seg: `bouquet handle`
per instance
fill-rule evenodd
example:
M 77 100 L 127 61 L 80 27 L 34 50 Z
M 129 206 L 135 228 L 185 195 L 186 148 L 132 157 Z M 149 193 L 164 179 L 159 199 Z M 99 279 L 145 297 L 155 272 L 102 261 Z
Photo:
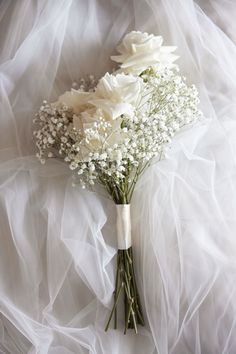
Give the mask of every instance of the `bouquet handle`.
M 114 301 L 112 310 L 105 329 L 106 332 L 110 325 L 112 319 L 114 316 L 114 328 L 117 328 L 117 308 L 122 292 L 124 296 L 124 308 L 125 316 L 124 333 L 126 334 L 128 329 L 134 329 L 135 333 L 138 333 L 137 324 L 144 325 L 144 320 L 137 286 L 135 278 L 134 261 L 131 240 L 131 227 L 130 204 L 119 204 L 117 207 L 117 234 L 118 244 L 117 261 L 116 280 L 114 294 Z

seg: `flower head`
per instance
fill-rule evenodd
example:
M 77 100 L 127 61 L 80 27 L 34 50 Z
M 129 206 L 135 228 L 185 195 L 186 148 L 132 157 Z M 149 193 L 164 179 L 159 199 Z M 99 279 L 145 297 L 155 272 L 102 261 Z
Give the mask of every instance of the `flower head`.
M 142 87 L 142 79 L 136 77 L 131 75 L 119 74 L 114 75 L 107 73 L 100 80 L 95 91 L 95 95 L 93 97 L 89 102 L 95 106 L 101 109 L 106 112 L 109 118 L 108 119 L 114 120 L 124 114 L 128 116 L 133 116 L 135 108 L 137 105 L 140 99 Z
M 56 107 L 64 104 L 65 105 L 73 109 L 74 114 L 79 114 L 84 111 L 90 108 L 91 108 L 91 104 L 89 102 L 93 96 L 93 93 L 89 92 L 84 92 L 80 90 L 71 89 L 71 91 L 66 91 L 63 95 L 59 96 L 58 101 L 57 101 L 52 104 Z
M 130 73 L 138 75 L 142 72 L 148 67 L 152 67 L 153 69 L 157 69 L 160 67 L 172 67 L 174 66 L 173 62 L 179 57 L 171 53 L 177 49 L 173 46 L 162 46 L 163 40 L 162 36 L 154 36 L 153 34 L 143 33 L 139 31 L 132 31 L 125 36 L 122 41 L 117 47 L 117 50 L 121 55 L 111 56 L 111 60 L 121 63 L 120 67 L 122 71 L 126 73 Z

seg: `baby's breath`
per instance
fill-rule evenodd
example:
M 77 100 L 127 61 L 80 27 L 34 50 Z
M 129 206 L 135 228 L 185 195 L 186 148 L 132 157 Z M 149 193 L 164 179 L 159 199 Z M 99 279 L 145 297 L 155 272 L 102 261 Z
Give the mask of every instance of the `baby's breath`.
M 180 76 L 177 69 L 164 69 L 159 72 L 154 71 L 151 67 L 140 74 L 138 78 L 143 80 L 143 90 L 138 103 L 134 110 L 133 116 L 123 114 L 114 121 L 107 121 L 104 112 L 100 109 L 96 109 L 89 124 L 84 124 L 81 129 L 73 127 L 73 120 L 76 116 L 71 108 L 62 104 L 58 106 L 44 102 L 37 115 L 35 122 L 38 128 L 34 133 L 38 150 L 37 156 L 43 164 L 47 158 L 58 156 L 64 159 L 69 165 L 70 169 L 76 173 L 82 186 L 90 188 L 97 182 L 103 185 L 116 203 L 130 203 L 135 185 L 139 177 L 155 157 L 163 158 L 166 146 L 168 146 L 176 134 L 183 126 L 195 122 L 201 115 L 198 106 L 199 101 L 197 89 L 194 85 L 190 86 L 186 85 L 186 79 Z M 90 84 L 82 79 L 79 84 L 79 90 L 85 92 L 92 91 L 96 80 L 90 76 Z

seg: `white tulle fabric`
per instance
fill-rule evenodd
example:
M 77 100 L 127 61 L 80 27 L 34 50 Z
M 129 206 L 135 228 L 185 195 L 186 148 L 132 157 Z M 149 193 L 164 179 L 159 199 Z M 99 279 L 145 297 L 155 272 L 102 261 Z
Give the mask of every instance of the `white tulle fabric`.
M 189 0 L 60 0 L 54 1 L 40 0 L 0 1 L 0 249 L 0 352 L 7 354 L 37 353 L 44 354 L 111 354 L 236 354 L 236 103 L 236 89 L 235 2 L 228 0 L 193 1 Z M 145 312 L 146 324 L 137 335 L 130 333 L 124 336 L 121 330 L 103 331 L 112 303 L 116 247 L 115 206 L 104 197 L 71 186 L 71 173 L 63 163 L 52 160 L 42 167 L 34 156 L 35 150 L 32 138 L 32 120 L 43 99 L 54 100 L 71 86 L 72 82 L 91 72 L 98 76 L 113 68 L 108 56 L 115 54 L 115 47 L 125 33 L 134 29 L 163 35 L 166 45 L 177 45 L 181 69 L 188 79 L 198 86 L 205 119 L 193 128 L 184 130 L 174 141 L 165 160 L 152 166 L 138 183 L 131 208 L 134 252 L 138 284 Z

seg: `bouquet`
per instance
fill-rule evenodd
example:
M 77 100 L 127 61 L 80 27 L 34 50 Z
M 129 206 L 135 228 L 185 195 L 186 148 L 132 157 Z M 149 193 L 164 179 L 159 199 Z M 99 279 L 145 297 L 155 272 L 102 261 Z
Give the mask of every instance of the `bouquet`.
M 106 328 L 108 329 L 113 317 L 115 329 L 117 326 L 117 306 L 122 293 L 124 297 L 125 319 L 124 334 L 128 328 L 134 329 L 137 334 L 137 324 L 144 325 L 144 318 L 135 277 L 135 269 L 132 246 L 130 207 L 136 184 L 142 175 L 154 160 L 164 158 L 166 148 L 170 143 L 173 137 L 183 126 L 194 122 L 202 115 L 198 109 L 198 94 L 195 86 L 188 86 L 185 78 L 180 75 L 178 67 L 174 62 L 178 58 L 173 53 L 176 48 L 162 45 L 163 41 L 162 37 L 136 31 L 132 31 L 125 36 L 117 49 L 119 54 L 110 58 L 121 65 L 114 73 L 107 73 L 97 81 L 93 76 L 81 79 L 78 89 L 72 89 L 58 98 L 57 102 L 51 103 L 44 101 L 35 119 L 36 128 L 34 134 L 38 151 L 37 156 L 43 164 L 47 158 L 62 158 L 74 172 L 83 188 L 92 188 L 96 184 L 100 184 L 116 205 L 117 215 L 117 239 L 118 243 L 116 276 L 113 307 Z

